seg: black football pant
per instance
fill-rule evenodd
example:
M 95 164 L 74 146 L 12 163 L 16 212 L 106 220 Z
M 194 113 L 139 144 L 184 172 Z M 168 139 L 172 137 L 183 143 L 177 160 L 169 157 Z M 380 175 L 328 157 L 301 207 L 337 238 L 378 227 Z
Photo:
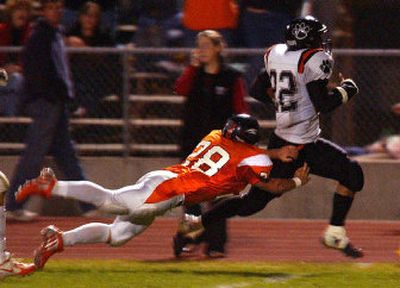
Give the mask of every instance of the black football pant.
M 271 178 L 292 178 L 296 170 L 306 162 L 310 168 L 310 173 L 323 177 L 336 180 L 346 187 L 355 192 L 361 190 L 363 185 L 363 174 L 361 168 L 358 163 L 353 161 L 348 158 L 344 150 L 333 143 L 324 139 L 320 138 L 314 142 L 306 144 L 300 149 L 298 158 L 294 162 L 287 163 L 277 160 L 273 160 L 273 168 L 270 175 Z M 277 196 L 270 192 L 262 190 L 256 187 L 252 187 L 248 194 L 241 196 L 237 196 L 228 198 L 215 205 L 212 209 L 203 214 L 202 219 L 203 225 L 206 227 L 212 223 L 223 218 L 229 218 L 235 216 L 248 216 L 256 213 L 263 209 L 269 202 Z M 285 141 L 273 133 L 270 138 L 268 149 L 275 149 L 287 145 L 292 145 L 301 146 Z
M 227 241 L 227 223 L 226 218 L 221 218 L 214 221 L 208 225 L 203 233 L 194 240 L 194 243 L 199 244 L 203 242 L 206 243 L 206 252 L 215 251 L 225 253 L 225 245 Z M 191 214 L 199 216 L 211 209 L 220 201 L 216 200 L 204 203 L 205 207 L 203 207 L 199 204 L 189 206 L 185 206 L 185 213 Z

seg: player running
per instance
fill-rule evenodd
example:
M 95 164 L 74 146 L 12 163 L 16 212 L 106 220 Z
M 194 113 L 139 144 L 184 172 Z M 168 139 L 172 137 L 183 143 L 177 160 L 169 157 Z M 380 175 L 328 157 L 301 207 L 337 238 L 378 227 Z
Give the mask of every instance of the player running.
M 114 247 L 122 245 L 143 231 L 152 223 L 156 216 L 162 215 L 172 208 L 185 204 L 194 204 L 209 200 L 224 194 L 237 194 L 245 188 L 247 184 L 251 184 L 262 189 L 266 189 L 272 193 L 282 194 L 308 182 L 308 168 L 306 164 L 295 171 L 294 179 L 273 179 L 268 176 L 273 166 L 270 158 L 278 158 L 284 161 L 290 161 L 297 156 L 297 147 L 291 146 L 269 151 L 253 146 L 259 139 L 259 125 L 256 119 L 246 114 L 238 114 L 229 119 L 222 130 L 214 130 L 203 139 L 186 159 L 184 163 L 147 173 L 133 185 L 114 190 L 106 189 L 94 183 L 87 181 L 58 181 L 49 167 L 43 169 L 39 177 L 27 182 L 17 191 L 16 196 L 17 201 L 21 201 L 30 195 L 37 194 L 45 197 L 58 196 L 70 198 L 90 203 L 110 213 L 119 214 L 112 224 L 90 223 L 69 231 L 63 232 L 54 226 L 50 226 L 42 230 L 43 243 L 35 252 L 35 263 L 38 268 L 42 268 L 53 253 L 62 252 L 65 247 L 86 243 L 107 243 Z
M 325 51 L 322 37 L 327 31 L 327 27 L 312 16 L 308 16 L 295 19 L 287 26 L 285 36 L 286 43 L 275 45 L 268 49 L 265 55 L 265 68 L 258 76 L 251 88 L 250 95 L 264 103 L 273 103 L 276 108 L 276 119 L 277 127 L 270 137 L 268 149 L 274 149 L 288 145 L 294 145 L 302 148 L 299 152 L 299 156 L 294 162 L 286 163 L 274 159 L 274 166 L 270 174 L 270 178 L 292 178 L 294 172 L 306 162 L 310 168 L 310 173 L 323 177 L 336 180 L 338 184 L 333 199 L 333 206 L 330 222 L 323 235 L 322 242 L 326 247 L 340 250 L 346 255 L 356 258 L 363 256 L 363 252 L 351 244 L 344 227 L 346 217 L 351 207 L 356 192 L 362 190 L 364 183 L 364 176 L 361 166 L 355 161 L 348 158 L 344 150 L 333 143 L 320 137 L 319 113 L 329 112 L 341 105 L 346 103 L 360 91 L 352 79 L 342 79 L 341 84 L 332 90 L 328 90 L 328 81 L 332 73 L 333 61 L 330 51 Z M 243 196 L 231 197 L 220 202 L 200 217 L 185 217 L 183 224 L 174 239 L 174 251 L 176 256 L 180 254 L 186 242 L 184 234 L 188 231 L 182 227 L 190 227 L 194 229 L 199 229 L 221 219 L 236 216 L 248 216 L 256 213 L 261 210 L 273 199 L 280 196 L 272 191 L 264 191 L 254 185 L 249 193 Z

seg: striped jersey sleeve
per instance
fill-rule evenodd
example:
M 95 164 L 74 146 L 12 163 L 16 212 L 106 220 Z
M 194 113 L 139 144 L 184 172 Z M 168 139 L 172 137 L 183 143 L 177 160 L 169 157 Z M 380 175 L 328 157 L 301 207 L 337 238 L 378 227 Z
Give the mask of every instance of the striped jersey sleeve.
M 272 162 L 269 157 L 265 154 L 258 154 L 256 155 L 245 158 L 238 164 L 237 169 L 237 173 L 239 177 L 248 183 L 252 185 L 256 184 L 261 181 L 267 180 L 272 169 Z

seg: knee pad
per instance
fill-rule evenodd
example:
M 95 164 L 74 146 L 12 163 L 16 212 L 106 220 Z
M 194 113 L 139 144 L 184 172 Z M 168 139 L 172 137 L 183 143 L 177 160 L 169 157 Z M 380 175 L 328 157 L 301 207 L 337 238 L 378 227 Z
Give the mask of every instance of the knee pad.
M 354 161 L 350 161 L 348 165 L 347 173 L 346 177 L 346 181 L 341 181 L 341 184 L 348 188 L 349 189 L 354 192 L 358 192 L 361 191 L 364 185 L 364 176 L 363 171 L 361 167 L 358 162 Z
M 116 220 L 115 222 L 111 224 L 110 231 L 110 246 L 116 247 L 121 246 L 140 233 L 145 230 L 148 226 L 144 225 L 137 225 L 132 223 L 128 221 L 120 221 Z

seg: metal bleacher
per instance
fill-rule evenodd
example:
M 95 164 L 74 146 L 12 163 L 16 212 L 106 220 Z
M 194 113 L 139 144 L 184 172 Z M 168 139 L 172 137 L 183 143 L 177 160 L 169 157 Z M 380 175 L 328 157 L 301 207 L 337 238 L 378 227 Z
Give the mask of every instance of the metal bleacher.
M 158 155 L 162 156 L 175 155 L 179 150 L 178 141 L 182 124 L 182 115 L 185 97 L 172 94 L 172 86 L 179 74 L 158 70 L 148 69 L 153 62 L 147 59 L 162 59 L 157 57 L 172 59 L 178 55 L 189 55 L 190 49 L 179 48 L 169 49 L 164 48 L 156 49 L 123 47 L 121 48 L 71 48 L 67 50 L 72 54 L 77 53 L 93 53 L 97 55 L 118 55 L 119 61 L 110 63 L 115 67 L 102 66 L 99 72 L 104 74 L 117 72 L 122 75 L 116 82 L 94 83 L 98 85 L 102 85 L 106 88 L 109 83 L 116 83 L 120 91 L 112 93 L 102 99 L 101 105 L 108 109 L 98 118 L 71 118 L 71 133 L 79 153 L 86 155 Z M 0 117 L 0 155 L 18 155 L 24 148 L 24 136 L 31 119 L 27 117 Z M 275 122 L 267 119 L 273 119 L 273 113 L 265 113 L 265 108 L 251 98 L 247 98 L 252 113 L 258 117 L 262 128 L 270 130 L 275 126 Z M 20 52 L 20 48 L 0 47 L 0 52 Z M 136 70 L 137 66 L 143 64 L 149 65 L 146 69 Z M 139 64 L 135 63 L 139 58 Z M 140 58 L 147 56 L 151 58 Z
M 87 127 L 96 127 L 101 129 L 110 128 L 116 129 L 119 133 L 123 133 L 124 126 L 128 125 L 130 143 L 105 143 L 101 140 L 94 143 L 88 143 L 80 142 L 76 144 L 77 150 L 81 153 L 123 154 L 126 149 L 129 149 L 129 154 L 133 153 L 146 154 L 150 153 L 155 154 L 173 154 L 178 152 L 179 147 L 177 143 L 180 128 L 183 124 L 182 119 L 180 117 L 185 99 L 185 97 L 176 95 L 130 95 L 129 99 L 132 109 L 128 121 L 121 118 L 72 118 L 70 121 L 72 130 Z M 6 141 L 0 142 L 0 153 L 18 153 L 24 149 L 24 145 L 22 141 L 23 137 L 18 137 L 13 141 Z M 28 125 L 32 120 L 28 117 L 0 117 L 0 127 L 9 126 L 17 127 L 19 129 Z M 120 98 L 116 95 L 111 95 L 103 99 L 109 105 L 120 105 Z M 269 120 L 261 120 L 260 124 L 263 129 L 272 129 L 275 125 L 275 121 Z M 144 143 L 140 141 L 141 134 L 151 133 L 154 137 Z M 250 98 L 246 98 L 250 106 L 255 105 L 256 101 Z

